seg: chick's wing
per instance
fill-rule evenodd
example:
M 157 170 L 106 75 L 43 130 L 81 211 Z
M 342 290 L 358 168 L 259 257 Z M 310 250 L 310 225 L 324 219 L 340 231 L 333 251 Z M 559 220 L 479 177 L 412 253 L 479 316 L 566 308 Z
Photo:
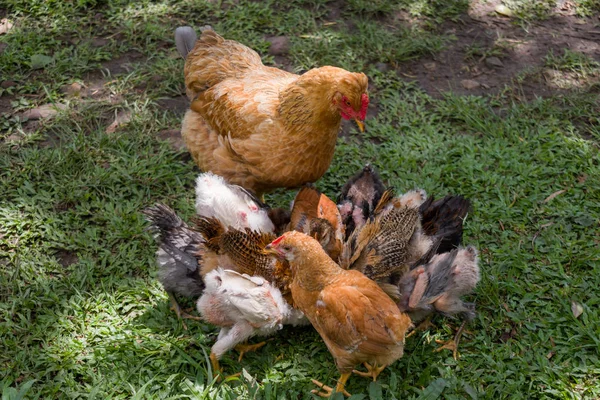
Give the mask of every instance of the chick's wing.
M 316 304 L 316 312 L 314 318 L 314 325 L 331 343 L 347 351 L 358 351 L 373 354 L 385 354 L 391 346 L 395 346 L 403 340 L 407 326 L 399 316 L 397 308 L 374 282 L 362 280 L 356 281 L 351 279 L 340 285 L 330 285 L 321 292 Z

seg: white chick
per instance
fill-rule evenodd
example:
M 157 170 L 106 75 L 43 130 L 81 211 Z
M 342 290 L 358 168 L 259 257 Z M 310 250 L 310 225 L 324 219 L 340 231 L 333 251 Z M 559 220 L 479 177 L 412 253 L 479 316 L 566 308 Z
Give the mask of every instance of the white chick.
M 239 273 L 232 270 L 218 268 L 208 273 L 204 278 L 206 288 L 196 304 L 199 312 L 207 322 L 222 327 L 216 342 L 211 349 L 210 359 L 214 371 L 220 371 L 218 360 L 228 351 L 255 335 L 267 336 L 282 328 L 283 324 L 299 325 L 306 324 L 306 320 L 302 312 L 291 307 L 283 298 L 280 291 L 263 278 Z M 243 346 L 242 352 L 257 349 L 266 343 L 263 342 L 252 346 Z
M 231 227 L 238 230 L 250 229 L 254 231 L 273 233 L 276 228 L 270 219 L 268 213 L 269 208 L 254 195 L 240 186 L 227 183 L 223 177 L 207 172 L 199 175 L 196 181 L 196 211 L 198 215 L 209 218 L 213 217 L 217 219 L 226 227 Z

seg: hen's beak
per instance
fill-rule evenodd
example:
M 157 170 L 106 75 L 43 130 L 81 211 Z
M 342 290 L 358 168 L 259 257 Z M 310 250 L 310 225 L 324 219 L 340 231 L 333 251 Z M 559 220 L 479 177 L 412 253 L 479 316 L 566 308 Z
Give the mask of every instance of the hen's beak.
M 364 132 L 365 126 L 364 122 L 357 118 L 354 119 L 360 131 L 360 132 Z

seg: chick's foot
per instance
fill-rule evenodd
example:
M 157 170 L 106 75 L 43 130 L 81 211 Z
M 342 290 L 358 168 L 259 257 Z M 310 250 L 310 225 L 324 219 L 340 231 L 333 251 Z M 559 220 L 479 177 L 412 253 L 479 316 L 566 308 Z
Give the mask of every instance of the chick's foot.
M 445 349 L 453 351 L 453 357 L 456 361 L 458 358 L 458 347 L 465 325 L 467 321 L 464 321 L 461 325 L 456 334 L 454 338 L 450 340 L 445 342 L 441 340 L 436 340 L 436 343 L 443 345 L 434 351 L 438 352 Z
M 372 366 L 368 363 L 365 362 L 364 365 L 367 369 L 368 372 L 364 372 L 356 370 L 351 371 L 359 376 L 368 377 L 372 377 L 373 381 L 376 381 L 377 378 L 380 373 L 384 370 L 386 366 L 376 367 L 378 366 Z
M 411 331 L 406 337 L 407 338 L 411 337 L 413 335 L 418 331 L 423 331 L 435 325 L 431 322 L 431 316 L 429 316 Z
M 314 379 L 312 379 L 313 384 L 317 385 L 321 390 L 315 389 L 310 392 L 319 396 L 327 398 L 331 396 L 334 392 L 332 388 Z M 341 392 L 344 396 L 348 397 L 352 396 L 344 388 L 347 381 L 351 374 L 352 373 L 346 373 L 341 375 L 340 379 L 338 381 L 335 392 Z
M 202 320 L 202 318 L 201 317 L 193 316 L 182 310 L 174 295 L 174 294 L 169 292 L 168 295 L 171 302 L 171 310 L 173 310 L 181 321 L 184 329 L 187 330 L 187 326 L 183 320 L 185 319 Z
M 266 344 L 266 341 L 264 341 L 259 343 L 251 345 L 247 344 L 238 344 L 235 348 L 239 353 L 238 362 L 241 362 L 245 353 L 252 351 L 256 351 L 257 350 Z

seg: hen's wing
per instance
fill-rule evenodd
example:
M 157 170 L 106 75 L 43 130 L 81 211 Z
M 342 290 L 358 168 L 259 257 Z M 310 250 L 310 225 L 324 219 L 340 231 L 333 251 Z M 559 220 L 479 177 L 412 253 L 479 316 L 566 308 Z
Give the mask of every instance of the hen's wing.
M 238 154 L 241 163 L 245 161 L 243 155 L 249 154 L 245 149 L 236 147 L 236 139 L 246 139 L 255 133 L 271 130 L 274 124 L 280 124 L 277 120 L 280 94 L 283 89 L 296 80 L 298 76 L 279 69 L 264 66 L 259 56 L 256 52 L 236 41 L 226 40 L 210 29 L 205 29 L 193 49 L 187 56 L 184 72 L 188 95 L 193 98 L 191 109 L 200 114 L 219 135 L 223 146 L 228 149 L 230 154 Z M 265 140 L 265 135 L 256 135 L 255 140 Z M 268 148 L 269 142 L 261 143 L 263 149 Z M 253 142 L 247 145 L 257 145 Z

